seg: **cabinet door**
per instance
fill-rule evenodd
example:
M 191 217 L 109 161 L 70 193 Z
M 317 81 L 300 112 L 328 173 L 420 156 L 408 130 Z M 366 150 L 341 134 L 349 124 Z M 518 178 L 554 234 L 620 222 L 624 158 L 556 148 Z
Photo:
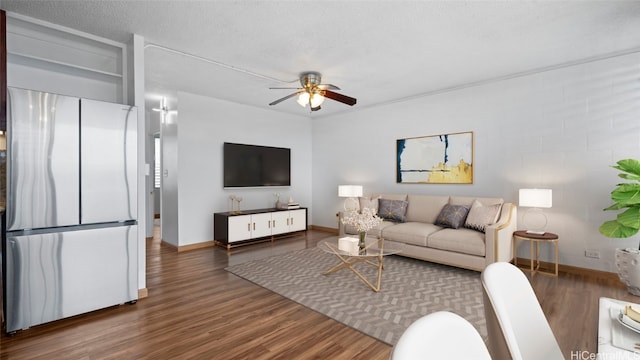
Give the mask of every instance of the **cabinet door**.
M 289 232 L 289 225 L 290 221 L 289 216 L 289 211 L 279 211 L 272 213 L 272 233 L 273 235 L 285 233 Z
M 297 210 L 293 210 L 289 211 L 289 223 L 290 227 L 289 231 L 299 231 L 306 230 L 307 226 L 306 221 L 306 210 L 302 209 Z
M 271 226 L 271 213 L 262 213 L 260 214 L 255 214 L 251 215 L 251 238 L 258 238 L 272 235 Z
M 228 216 L 228 242 L 231 243 L 231 242 L 245 240 L 251 238 L 251 215 L 243 215 L 239 216 Z

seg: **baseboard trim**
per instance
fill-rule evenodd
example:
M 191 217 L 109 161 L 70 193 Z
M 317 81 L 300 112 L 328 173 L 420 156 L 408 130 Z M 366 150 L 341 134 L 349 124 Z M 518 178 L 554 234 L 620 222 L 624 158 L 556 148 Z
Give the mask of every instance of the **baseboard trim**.
M 161 239 L 161 243 L 164 245 L 166 245 L 173 248 L 177 249 L 177 246 L 174 245 L 168 242 L 163 239 Z
M 569 265 L 559 264 L 558 269 L 559 272 L 570 274 L 587 276 L 587 277 L 604 279 L 609 280 L 619 280 L 618 274 L 616 273 L 579 267 Z M 550 262 L 540 261 L 540 269 L 547 271 L 553 271 L 555 267 L 555 263 Z M 529 268 L 530 260 L 529 258 L 522 258 L 518 257 L 518 265 L 524 268 Z M 535 260 L 534 265 L 535 267 Z
M 138 290 L 138 299 L 148 298 L 148 290 L 147 288 L 143 288 Z
M 329 233 L 337 235 L 339 234 L 339 230 L 335 228 L 319 226 L 314 225 L 310 225 L 309 228 L 309 230 L 315 230 Z
M 186 245 L 178 246 L 176 246 L 163 240 L 161 240 L 162 244 L 175 248 L 178 253 L 188 251 L 205 248 L 211 247 L 215 247 L 215 242 L 213 240 L 204 242 Z
M 178 245 L 177 250 L 178 252 L 182 252 L 194 250 L 199 249 L 211 247 L 215 247 L 215 243 L 212 239 L 212 241 L 209 241 L 192 244 L 179 246 Z

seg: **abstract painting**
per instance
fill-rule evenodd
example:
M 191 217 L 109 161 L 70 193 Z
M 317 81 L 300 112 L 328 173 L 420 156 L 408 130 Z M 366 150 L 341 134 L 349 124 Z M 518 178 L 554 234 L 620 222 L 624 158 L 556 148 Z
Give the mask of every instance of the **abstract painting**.
M 397 183 L 452 184 L 473 184 L 473 131 L 402 139 L 397 139 L 397 167 L 396 171 Z

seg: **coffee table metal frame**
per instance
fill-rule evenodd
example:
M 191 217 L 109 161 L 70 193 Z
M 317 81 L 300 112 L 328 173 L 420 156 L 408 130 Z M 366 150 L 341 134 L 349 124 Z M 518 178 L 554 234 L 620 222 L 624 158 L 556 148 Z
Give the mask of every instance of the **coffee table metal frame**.
M 320 243 L 320 247 L 326 252 L 334 254 L 341 262 L 322 273 L 328 275 L 343 269 L 349 269 L 368 286 L 375 292 L 379 292 L 381 287 L 381 282 L 383 266 L 383 257 L 389 255 L 396 254 L 401 251 L 397 249 L 384 249 L 384 238 L 379 239 L 375 238 L 367 237 L 365 241 L 366 245 L 364 253 L 356 255 L 350 254 L 345 251 L 339 250 L 337 241 L 324 241 Z M 377 277 L 374 284 L 355 268 L 357 263 L 365 263 L 377 268 Z

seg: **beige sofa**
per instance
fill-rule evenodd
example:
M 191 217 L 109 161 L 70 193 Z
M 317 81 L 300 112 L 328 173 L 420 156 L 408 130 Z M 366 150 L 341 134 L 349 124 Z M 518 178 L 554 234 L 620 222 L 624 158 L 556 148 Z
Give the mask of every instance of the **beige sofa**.
M 402 250 L 400 255 L 443 264 L 480 271 L 493 262 L 512 260 L 512 234 L 516 230 L 517 210 L 514 204 L 505 202 L 500 198 L 469 197 L 397 194 L 384 194 L 359 198 L 359 207 L 376 208 L 376 212 L 386 210 L 389 204 L 406 205 L 406 212 L 404 218 L 384 221 L 381 225 L 369 231 L 367 235 L 383 238 L 386 244 L 393 244 Z M 453 211 L 463 210 L 468 210 L 464 224 L 458 224 L 459 228 L 451 228 L 451 222 L 445 218 Z M 357 234 L 356 228 L 348 225 L 340 225 L 340 236 Z M 480 214 L 484 214 L 482 226 L 473 226 Z M 488 215 L 494 218 L 486 220 Z M 380 209 L 383 204 L 386 209 Z M 341 217 L 345 214 L 340 212 Z

